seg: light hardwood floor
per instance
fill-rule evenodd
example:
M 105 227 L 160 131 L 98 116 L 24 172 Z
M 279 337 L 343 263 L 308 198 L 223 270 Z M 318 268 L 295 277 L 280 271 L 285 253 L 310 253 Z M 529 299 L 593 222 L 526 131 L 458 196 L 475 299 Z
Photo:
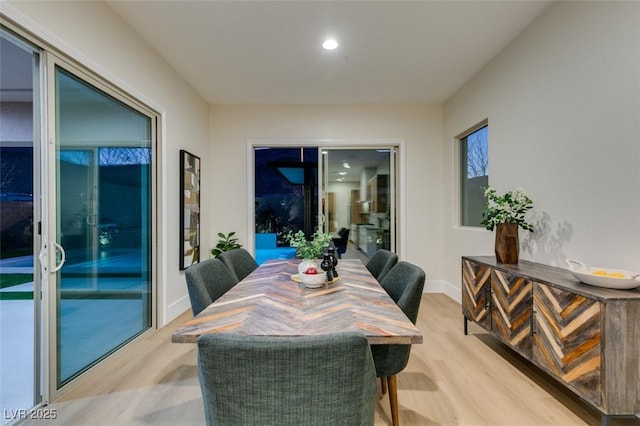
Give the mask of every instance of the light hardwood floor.
M 424 344 L 413 346 L 409 366 L 398 376 L 400 423 L 405 426 L 454 425 L 519 425 L 600 425 L 599 414 L 544 374 L 473 324 L 469 328 L 470 335 L 464 336 L 460 305 L 443 294 L 424 294 L 417 325 L 424 333 Z M 170 343 L 170 333 L 191 316 L 189 312 L 118 354 L 87 381 L 48 407 L 57 410 L 57 420 L 26 421 L 19 424 L 96 425 L 200 425 L 204 423 L 203 408 L 196 370 L 196 345 Z M 385 397 L 378 402 L 375 425 L 390 425 L 389 400 Z M 640 425 L 638 419 L 613 419 L 612 426 Z

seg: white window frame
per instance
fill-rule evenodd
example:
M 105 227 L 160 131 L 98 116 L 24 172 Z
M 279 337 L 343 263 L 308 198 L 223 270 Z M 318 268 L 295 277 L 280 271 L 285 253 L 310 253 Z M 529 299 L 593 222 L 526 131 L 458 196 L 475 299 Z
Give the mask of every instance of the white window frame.
M 453 160 L 455 164 L 453 168 L 455 175 L 454 179 L 455 187 L 455 193 L 454 202 L 455 210 L 454 226 L 466 229 L 485 229 L 480 225 L 467 225 L 462 223 L 462 213 L 463 209 L 462 196 L 462 186 L 463 182 L 462 173 L 462 158 L 463 152 L 462 147 L 462 140 L 477 131 L 485 127 L 488 129 L 489 123 L 488 119 L 485 119 L 455 136 L 454 141 L 454 153 Z M 489 177 L 489 174 L 487 174 L 487 181 Z M 489 156 L 487 160 L 489 162 Z

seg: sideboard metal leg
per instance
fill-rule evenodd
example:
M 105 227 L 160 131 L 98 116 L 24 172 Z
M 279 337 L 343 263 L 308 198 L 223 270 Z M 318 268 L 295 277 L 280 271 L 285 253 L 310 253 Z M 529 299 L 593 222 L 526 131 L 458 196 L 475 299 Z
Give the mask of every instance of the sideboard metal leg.
M 611 417 L 610 415 L 602 414 L 601 417 L 601 426 L 611 426 Z
M 468 320 L 466 316 L 463 316 L 464 322 L 464 335 L 467 335 L 468 333 Z

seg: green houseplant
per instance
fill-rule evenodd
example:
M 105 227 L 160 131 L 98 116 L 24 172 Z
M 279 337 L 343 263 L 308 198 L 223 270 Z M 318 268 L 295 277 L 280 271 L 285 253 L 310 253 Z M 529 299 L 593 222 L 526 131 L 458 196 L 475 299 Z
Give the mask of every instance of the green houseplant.
M 238 239 L 234 237 L 235 232 L 231 231 L 226 235 L 222 233 L 217 234 L 219 238 L 215 248 L 211 249 L 211 254 L 216 258 L 223 252 L 243 247 L 238 243 Z
M 323 233 L 318 230 L 315 231 L 310 241 L 307 241 L 305 234 L 301 229 L 295 233 L 291 231 L 284 236 L 285 241 L 289 241 L 290 247 L 296 247 L 296 257 L 304 259 L 298 266 L 299 273 L 302 273 L 311 268 L 319 269 L 319 263 L 318 259 L 329 246 L 332 240 L 332 235 L 330 234 Z
M 307 259 L 317 259 L 324 253 L 325 249 L 329 247 L 332 240 L 332 235 L 328 233 L 323 233 L 318 230 L 315 231 L 310 241 L 307 241 L 304 231 L 300 230 L 295 233 L 291 231 L 283 238 L 289 242 L 290 246 L 297 249 L 296 255 L 300 258 Z
M 502 195 L 498 195 L 494 188 L 486 187 L 484 194 L 487 199 L 483 212 L 483 220 L 481 223 L 488 230 L 492 230 L 496 229 L 495 240 L 495 251 L 496 259 L 499 263 L 514 264 L 518 263 L 519 253 L 519 244 L 518 229 L 519 227 L 530 232 L 534 231 L 533 225 L 525 220 L 525 215 L 533 206 L 532 200 L 527 196 L 522 188 L 517 188 Z

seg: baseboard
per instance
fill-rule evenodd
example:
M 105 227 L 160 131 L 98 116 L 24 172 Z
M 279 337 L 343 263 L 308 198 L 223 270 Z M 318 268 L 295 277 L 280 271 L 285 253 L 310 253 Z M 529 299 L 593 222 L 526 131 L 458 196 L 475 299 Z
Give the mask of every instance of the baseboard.
M 439 280 L 426 280 L 424 288 L 423 293 L 442 293 L 459 303 L 461 303 L 461 289 L 445 281 Z
M 191 309 L 190 301 L 188 295 L 186 295 L 181 298 L 166 307 L 165 312 L 164 319 L 164 323 L 159 325 L 159 327 L 163 326 L 167 324 L 179 316 L 187 310 Z

